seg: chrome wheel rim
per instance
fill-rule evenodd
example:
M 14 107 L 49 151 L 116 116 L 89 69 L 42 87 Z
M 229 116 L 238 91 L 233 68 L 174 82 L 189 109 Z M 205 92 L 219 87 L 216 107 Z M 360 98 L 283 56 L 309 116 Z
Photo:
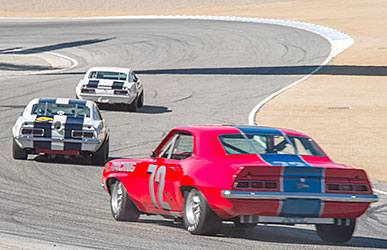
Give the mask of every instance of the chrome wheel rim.
M 114 214 L 118 214 L 120 211 L 122 203 L 123 197 L 123 188 L 121 183 L 119 182 L 118 184 L 114 185 L 112 193 L 111 203 L 113 212 Z
M 193 225 L 191 224 L 197 225 L 199 221 L 201 213 L 201 202 L 200 197 L 196 194 L 195 194 L 187 201 L 186 208 L 187 214 L 186 216 L 189 223 L 189 224 Z

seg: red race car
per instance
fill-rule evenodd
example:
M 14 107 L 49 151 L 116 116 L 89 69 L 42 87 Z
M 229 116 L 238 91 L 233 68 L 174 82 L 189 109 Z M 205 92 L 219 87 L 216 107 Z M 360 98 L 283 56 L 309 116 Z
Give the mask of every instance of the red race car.
M 193 234 L 215 234 L 219 231 L 223 221 L 233 221 L 237 227 L 255 227 L 257 223 L 271 224 L 315 224 L 318 234 L 322 240 L 332 242 L 346 242 L 351 239 L 355 227 L 356 219 L 364 213 L 372 202 L 376 202 L 378 198 L 373 192 L 369 181 L 364 171 L 332 162 L 318 145 L 309 137 L 304 134 L 289 130 L 264 127 L 246 126 L 236 126 L 205 125 L 178 127 L 172 130 L 152 153 L 151 157 L 136 159 L 118 159 L 110 161 L 105 165 L 102 178 L 103 186 L 111 196 L 111 209 L 114 219 L 122 221 L 137 221 L 140 214 L 157 214 L 183 222 L 188 231 Z

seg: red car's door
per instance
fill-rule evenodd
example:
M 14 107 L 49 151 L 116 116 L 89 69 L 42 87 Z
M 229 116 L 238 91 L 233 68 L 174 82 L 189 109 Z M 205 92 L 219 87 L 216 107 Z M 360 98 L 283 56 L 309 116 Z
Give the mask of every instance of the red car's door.
M 150 159 L 147 168 L 147 178 L 145 178 L 142 186 L 147 189 L 149 193 L 142 198 L 146 199 L 142 202 L 146 207 L 146 211 L 164 214 L 171 214 L 171 212 L 181 212 L 182 201 L 183 199 L 180 189 L 179 181 L 182 175 L 181 159 L 182 160 L 192 155 L 193 149 L 193 138 L 191 134 L 183 132 L 173 132 L 167 136 L 167 140 L 158 151 L 156 156 Z
M 157 158 L 155 164 L 149 164 L 148 170 L 149 178 L 149 182 L 150 198 L 152 202 L 153 207 L 160 211 L 158 213 L 168 214 L 172 211 L 179 210 L 176 201 L 180 191 L 179 187 L 178 182 L 181 172 L 181 167 L 178 161 L 170 159 Z

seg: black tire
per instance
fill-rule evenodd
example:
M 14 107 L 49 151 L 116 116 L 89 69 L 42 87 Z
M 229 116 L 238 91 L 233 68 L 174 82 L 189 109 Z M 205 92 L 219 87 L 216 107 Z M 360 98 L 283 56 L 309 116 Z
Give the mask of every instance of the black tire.
M 239 228 L 246 228 L 244 229 L 251 228 L 255 228 L 257 225 L 257 223 L 241 223 L 239 220 L 239 218 L 235 218 L 237 219 L 233 220 L 234 225 Z
M 141 108 L 142 106 L 143 108 L 144 102 L 144 91 L 143 91 L 138 98 L 138 101 L 137 106 Z
M 195 189 L 191 189 L 190 191 L 185 193 L 184 202 L 184 215 L 183 220 L 185 228 L 192 234 L 207 235 L 214 235 L 220 231 L 222 223 L 222 221 L 209 206 L 204 196 L 199 191 Z
M 91 154 L 91 161 L 93 165 L 103 166 L 106 162 L 108 158 L 109 152 L 109 139 L 105 139 L 105 140 L 98 150 L 95 152 Z
M 349 241 L 352 237 L 356 224 L 356 219 L 348 219 L 347 220 L 349 220 L 349 225 L 346 224 L 346 220 L 347 219 L 335 219 L 335 224 L 323 225 L 325 224 L 317 224 L 316 226 L 317 232 L 319 236 L 323 241 L 335 243 L 344 243 Z
M 110 202 L 112 214 L 114 219 L 118 221 L 130 221 L 134 222 L 138 220 L 140 213 L 129 197 L 126 191 L 126 190 L 121 182 L 117 180 L 112 185 L 110 189 L 111 191 L 111 198 Z
M 131 104 L 127 105 L 127 111 L 132 112 L 136 112 L 138 107 L 138 97 L 135 98 L 135 99 Z
M 26 150 L 23 149 L 18 146 L 15 140 L 16 139 L 13 139 L 12 148 L 13 153 L 13 157 L 14 159 L 23 160 L 27 159 L 28 155 L 26 151 Z

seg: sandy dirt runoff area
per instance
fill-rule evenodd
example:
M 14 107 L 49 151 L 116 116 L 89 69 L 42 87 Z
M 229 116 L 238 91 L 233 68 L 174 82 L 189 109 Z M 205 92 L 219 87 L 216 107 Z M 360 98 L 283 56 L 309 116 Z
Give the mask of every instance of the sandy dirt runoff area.
M 384 113 L 387 109 L 387 65 L 387 33 L 385 29 L 387 22 L 385 15 L 387 8 L 387 1 L 381 0 L 327 0 L 321 1 L 299 0 L 254 0 L 188 0 L 184 1 L 170 0 L 85 0 L 81 1 L 75 0 L 0 0 L 0 17 L 75 17 L 137 15 L 210 15 L 252 17 L 282 19 L 314 23 L 340 30 L 354 38 L 355 44 L 332 60 L 329 65 L 307 80 L 281 94 L 263 106 L 256 116 L 256 124 L 261 125 L 274 126 L 295 129 L 309 134 L 319 142 L 331 158 L 340 163 L 366 169 L 369 176 L 376 180 L 387 181 L 387 166 L 383 165 L 387 150 L 387 117 Z

